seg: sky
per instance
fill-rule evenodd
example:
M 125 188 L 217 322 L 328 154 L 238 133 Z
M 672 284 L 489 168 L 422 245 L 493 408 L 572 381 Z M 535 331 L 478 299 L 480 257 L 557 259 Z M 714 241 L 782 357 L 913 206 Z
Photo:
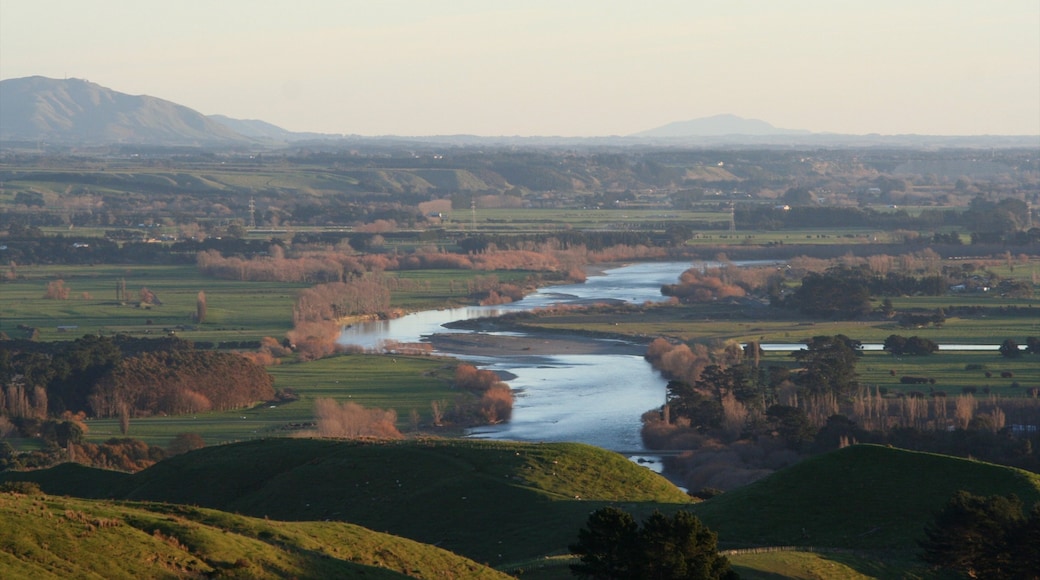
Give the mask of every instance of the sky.
M 675 122 L 722 114 L 760 119 L 782 128 L 849 134 L 1040 135 L 1040 0 L 441 0 L 178 0 L 0 0 L 0 79 L 34 76 L 85 79 L 120 92 L 163 98 L 205 113 L 266 121 L 292 131 L 369 135 L 596 136 L 629 134 Z

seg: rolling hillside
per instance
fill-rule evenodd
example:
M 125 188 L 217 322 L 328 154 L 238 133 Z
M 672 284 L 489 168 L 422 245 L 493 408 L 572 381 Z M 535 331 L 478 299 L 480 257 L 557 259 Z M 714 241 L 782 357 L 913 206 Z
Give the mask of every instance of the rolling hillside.
M 750 485 L 697 504 L 661 477 L 615 454 L 580 444 L 533 444 L 468 440 L 419 440 L 399 442 L 367 442 L 300 439 L 275 439 L 206 448 L 160 462 L 151 468 L 131 476 L 68 464 L 44 471 L 1 473 L 0 481 L 35 480 L 45 492 L 95 499 L 97 506 L 110 506 L 112 500 L 166 502 L 166 508 L 155 504 L 133 504 L 134 508 L 167 513 L 263 540 L 255 526 L 274 526 L 273 522 L 349 523 L 436 546 L 507 572 L 565 552 L 592 510 L 614 504 L 642 519 L 654 510 L 690 509 L 719 534 L 720 547 L 803 546 L 823 549 L 823 560 L 842 562 L 868 575 L 872 559 L 890 561 L 885 577 L 921 567 L 914 557 L 923 528 L 957 489 L 985 495 L 1015 493 L 1028 505 L 1040 500 L 1040 475 L 986 463 L 870 445 L 858 445 L 807 460 Z M 249 533 L 239 531 L 247 526 L 209 508 L 256 517 Z M 857 551 L 845 558 L 833 549 Z M 36 506 L 14 508 L 30 514 Z M 553 565 L 563 571 L 565 560 Z
M 747 486 L 724 494 L 696 506 L 693 511 L 719 533 L 720 542 L 737 547 L 744 545 L 789 545 L 863 549 L 914 550 L 924 527 L 958 489 L 981 495 L 1016 494 L 1028 506 L 1040 500 L 1040 475 L 1002 466 L 947 456 L 909 451 L 873 445 L 856 445 L 838 451 L 808 459 Z
M 278 522 L 230 514 L 214 510 L 149 503 L 126 503 L 8 492 L 0 494 L 0 568 L 5 579 L 89 578 L 285 578 L 505 578 L 505 575 L 439 548 L 340 522 Z
M 144 500 L 196 505 L 254 516 L 283 520 L 341 520 L 431 544 L 497 567 L 507 563 L 564 552 L 591 511 L 607 503 L 625 504 L 646 514 L 654 508 L 690 504 L 690 498 L 662 477 L 611 452 L 580 444 L 530 444 L 458 440 L 435 440 L 377 443 L 300 439 L 273 439 L 206 448 L 160 462 L 151 468 L 118 480 L 112 473 L 72 465 L 36 472 L 0 474 L 0 479 L 22 479 L 38 482 L 45 492 L 100 498 Z

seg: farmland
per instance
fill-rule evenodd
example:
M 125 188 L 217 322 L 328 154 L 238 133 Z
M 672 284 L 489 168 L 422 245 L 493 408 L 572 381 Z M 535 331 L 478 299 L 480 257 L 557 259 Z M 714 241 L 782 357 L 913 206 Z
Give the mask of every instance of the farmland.
M 90 504 L 83 500 L 3 498 L 5 509 L 84 514 L 85 520 L 151 523 L 169 511 L 164 537 L 199 537 L 162 556 L 183 570 L 225 569 L 251 552 L 264 570 L 307 571 L 351 565 L 295 559 L 282 551 L 324 550 L 355 530 L 333 525 L 274 526 L 206 510 L 169 507 L 174 501 L 287 520 L 339 519 L 441 546 L 510 574 L 548 578 L 568 576 L 567 544 L 594 504 L 621 503 L 641 516 L 688 507 L 718 532 L 722 549 L 785 545 L 807 549 L 763 554 L 734 553 L 731 560 L 746 577 L 926 577 L 909 549 L 927 518 L 956 489 L 1035 496 L 1035 477 L 1010 468 L 885 448 L 889 444 L 969 456 L 1034 470 L 1040 462 L 1035 434 L 1040 367 L 1028 339 L 1040 336 L 1038 228 L 1033 227 L 1039 180 L 1033 151 L 995 151 L 991 160 L 1007 171 L 984 178 L 899 173 L 911 154 L 900 151 L 644 151 L 613 154 L 567 151 L 457 150 L 446 156 L 423 145 L 405 156 L 378 151 L 292 151 L 252 158 L 236 153 L 54 158 L 36 153 L 0 156 L 0 308 L 3 460 L 23 468 L 102 455 L 109 441 L 137 440 L 148 450 L 131 477 L 64 466 L 3 479 L 38 479 L 46 492 L 93 497 L 86 488 L 122 490 L 104 498 L 164 501 L 168 507 Z M 459 441 L 468 423 L 442 421 L 444 408 L 462 408 L 456 359 L 432 355 L 429 345 L 391 354 L 342 349 L 334 343 L 341 325 L 454 305 L 511 301 L 540 286 L 578 282 L 609 267 L 648 260 L 711 263 L 674 284 L 672 299 L 656 304 L 586 303 L 474 322 L 477 333 L 502 330 L 514 353 L 552 357 L 568 345 L 607 339 L 676 349 L 670 360 L 691 363 L 682 373 L 665 366 L 669 407 L 632 410 L 644 420 L 644 444 L 668 454 L 668 477 L 711 499 L 701 505 L 648 471 L 588 447 Z M 118 370 L 160 359 L 144 343 L 163 344 L 195 361 L 204 353 L 241 353 L 273 378 L 275 398 L 220 412 L 182 376 L 167 390 L 196 406 L 188 413 L 168 413 L 125 399 L 103 408 L 90 396 L 118 390 Z M 740 352 L 745 343 L 804 345 L 822 336 L 880 345 L 893 335 L 920 338 L 945 347 L 927 356 L 868 350 L 855 356 L 855 389 L 824 391 L 807 379 L 809 363 L 778 350 Z M 320 400 L 388 412 L 396 440 L 369 445 L 316 440 Z M 229 491 L 160 480 L 179 470 L 262 490 L 237 504 L 205 495 Z M 342 506 L 313 499 L 346 493 L 335 481 L 378 487 L 342 516 Z M 893 502 L 902 475 L 929 464 L 928 490 Z M 815 311 L 813 301 L 869 287 L 851 310 Z M 455 524 L 382 509 L 400 502 L 430 506 Z M 955 158 L 954 166 L 972 168 L 968 153 L 914 152 L 913 157 Z M 838 475 L 880 465 L 890 466 L 841 488 Z M 800 298 L 808 280 L 821 280 L 843 290 Z M 116 536 L 155 551 L 154 540 L 123 527 Z M 811 504 L 828 493 L 834 495 L 833 519 L 824 518 Z M 394 496 L 419 479 L 430 485 L 429 496 Z M 187 439 L 208 447 L 163 460 Z M 271 465 L 271 482 L 248 481 L 258 465 Z M 1023 348 L 1005 356 L 995 348 L 1010 340 Z M 214 539 L 218 527 L 232 533 L 227 545 Z M 512 499 L 521 513 L 499 514 Z M 434 549 L 413 558 L 438 562 Z

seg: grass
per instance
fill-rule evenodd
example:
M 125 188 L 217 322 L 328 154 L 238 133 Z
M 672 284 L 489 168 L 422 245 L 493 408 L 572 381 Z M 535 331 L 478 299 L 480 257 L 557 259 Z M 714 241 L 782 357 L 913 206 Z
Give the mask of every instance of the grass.
M 314 421 L 314 401 L 318 398 L 332 398 L 342 402 L 352 401 L 369 408 L 393 409 L 397 412 L 399 431 L 410 432 L 412 428 L 410 413 L 415 410 L 424 429 L 429 431 L 432 420 L 431 403 L 435 401 L 452 401 L 458 393 L 449 386 L 456 361 L 439 357 L 418 357 L 365 354 L 348 354 L 302 363 L 289 363 L 268 367 L 278 389 L 292 388 L 299 397 L 298 401 L 271 404 L 265 403 L 252 408 L 223 412 L 209 412 L 190 415 L 148 417 L 131 419 L 129 435 L 153 445 L 165 446 L 179 433 L 196 433 L 203 437 L 208 445 L 291 435 L 303 425 Z M 93 442 L 120 436 L 118 418 L 88 420 L 88 437 Z
M 654 508 L 674 509 L 691 501 L 681 490 L 651 471 L 608 451 L 581 444 L 529 444 L 466 440 L 416 440 L 383 443 L 298 439 L 274 439 L 233 445 L 210 447 L 169 459 L 137 474 L 123 474 L 121 483 L 108 472 L 80 467 L 2 474 L 1 479 L 38 481 L 47 492 L 197 505 L 260 517 L 299 521 L 341 520 L 437 545 L 500 569 L 547 555 L 564 553 L 591 511 L 610 502 L 644 515 Z
M 16 279 L 0 279 L 0 329 L 15 339 L 26 335 L 17 326 L 24 325 L 38 329 L 40 341 L 69 340 L 88 333 L 112 334 L 123 333 L 138 336 L 159 336 L 172 329 L 183 338 L 198 342 L 257 341 L 266 336 L 281 338 L 292 328 L 292 311 L 298 292 L 311 284 L 282 282 L 253 282 L 215 279 L 200 274 L 194 265 L 99 265 L 95 266 L 18 266 Z M 413 282 L 412 287 L 393 291 L 390 307 L 407 311 L 437 308 L 473 302 L 468 296 L 468 282 L 479 276 L 496 276 L 500 281 L 524 284 L 530 273 L 520 271 L 488 272 L 468 270 L 413 270 L 386 273 L 390 276 Z M 62 279 L 70 291 L 69 300 L 44 299 L 48 282 Z M 204 323 L 198 325 L 192 320 L 199 291 L 204 291 L 207 299 L 207 315 Z M 163 304 L 147 308 L 137 307 L 138 296 L 143 286 L 153 291 Z M 121 302 L 116 300 L 116 286 L 125 279 L 128 296 Z M 63 332 L 58 326 L 75 326 L 74 330 Z
M 991 316 L 975 319 L 949 318 L 941 328 L 905 329 L 888 320 L 842 321 L 813 321 L 765 306 L 749 311 L 745 306 L 711 304 L 707 305 L 664 305 L 640 309 L 610 308 L 524 314 L 512 319 L 523 328 L 623 336 L 643 341 L 660 336 L 691 342 L 719 344 L 729 340 L 800 345 L 814 336 L 843 334 L 867 344 L 881 344 L 889 335 L 918 336 L 943 344 L 981 344 L 998 345 L 1006 338 L 1014 338 L 1023 346 L 1027 336 L 1039 336 L 1038 318 L 997 311 Z M 929 386 L 950 395 L 960 394 L 965 387 L 976 387 L 980 395 L 986 387 L 993 395 L 1023 397 L 1026 388 L 1040 386 L 1040 365 L 1033 354 L 1009 359 L 994 351 L 969 351 L 941 350 L 933 355 L 895 357 L 884 351 L 865 351 L 857 366 L 861 384 L 888 388 L 892 392 L 927 391 Z M 763 365 L 793 366 L 794 362 L 786 352 L 767 352 L 763 359 Z M 898 381 L 903 374 L 936 378 L 936 385 L 903 385 Z M 968 364 L 983 365 L 995 376 L 986 379 L 984 371 L 966 371 Z M 1012 371 L 1014 378 L 1000 379 L 1000 371 Z M 907 299 L 924 301 L 929 307 L 937 302 L 925 299 Z M 1018 382 L 1020 386 L 1013 389 L 1012 382 Z
M 335 531 L 342 520 L 447 549 L 506 572 L 538 579 L 567 578 L 567 549 L 590 512 L 605 505 L 617 505 L 643 520 L 652 510 L 690 509 L 718 534 L 721 549 L 751 546 L 804 546 L 813 550 L 733 555 L 730 559 L 744 578 L 934 578 L 916 559 L 916 542 L 926 524 L 957 489 L 984 495 L 1015 493 L 1028 505 L 1040 499 L 1040 476 L 1012 468 L 943 456 L 862 444 L 812 458 L 745 487 L 696 504 L 663 478 L 611 452 L 580 444 L 539 444 L 439 439 L 390 442 L 279 439 L 207 448 L 167 460 L 136 474 L 119 474 L 70 464 L 43 471 L 1 474 L 0 481 L 36 480 L 47 493 L 97 498 L 95 505 L 122 506 L 124 501 L 163 501 L 174 505 L 136 504 L 167 518 L 144 526 L 189 547 L 224 550 L 221 540 L 209 547 L 204 526 L 212 526 L 251 539 L 284 545 Z M 17 509 L 32 515 L 33 507 Z M 264 519 L 249 519 L 225 511 Z
M 868 556 L 834 552 L 781 551 L 777 552 L 739 554 L 727 556 L 742 580 L 778 580 L 782 579 L 805 580 L 832 579 L 840 578 L 844 580 L 907 580 L 917 578 L 931 578 L 935 576 L 922 563 L 912 560 L 887 558 L 883 561 Z
M 902 552 L 913 551 L 925 525 L 958 489 L 986 495 L 1015 493 L 1027 506 L 1040 500 L 1040 475 L 1012 468 L 946 456 L 908 451 L 872 445 L 856 445 L 836 452 L 808 459 L 756 482 L 697 505 L 692 510 L 718 533 L 722 546 L 757 545 L 806 546 Z
M 187 325 L 188 330 L 175 330 L 179 336 L 195 341 L 255 341 L 265 336 L 282 337 L 292 326 L 291 311 L 298 291 L 307 285 L 290 283 L 251 283 L 212 279 L 201 276 L 194 266 L 35 266 L 18 268 L 19 278 L 0 283 L 0 317 L 4 330 L 14 339 L 24 335 L 16 326 L 25 325 L 39 329 L 39 340 L 69 340 L 88 333 L 114 334 L 123 333 L 139 336 L 160 336 L 165 330 Z M 43 298 L 48 282 L 61 278 L 70 290 L 69 300 L 51 300 Z M 192 322 L 198 291 L 205 291 L 207 299 L 207 319 L 202 325 Z M 162 304 L 148 308 L 137 307 L 137 297 L 142 287 L 147 287 L 157 295 Z M 124 302 L 116 301 L 116 287 L 120 280 L 125 280 L 128 297 Z M 74 331 L 60 332 L 58 326 L 76 326 Z
M 6 578 L 68 578 L 72 577 L 137 578 L 143 577 L 186 578 L 210 577 L 233 578 L 320 578 L 339 577 L 402 578 L 406 577 L 501 578 L 506 576 L 442 549 L 340 522 L 277 522 L 198 508 L 160 504 L 96 501 L 34 494 L 0 493 L 0 565 Z

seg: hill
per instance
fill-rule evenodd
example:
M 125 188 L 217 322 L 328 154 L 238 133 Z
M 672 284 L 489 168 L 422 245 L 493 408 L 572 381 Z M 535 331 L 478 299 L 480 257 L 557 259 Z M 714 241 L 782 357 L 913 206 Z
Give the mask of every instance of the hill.
M 914 550 L 924 527 L 957 490 L 966 490 L 979 495 L 1016 494 L 1028 506 L 1040 500 L 1040 475 L 1002 466 L 958 458 L 871 445 L 857 445 L 808 459 L 747 486 L 724 494 L 695 506 L 693 511 L 718 533 L 721 543 L 734 545 L 790 545 L 861 549 Z
M 293 133 L 276 125 L 261 120 L 251 119 L 237 119 L 222 115 L 208 115 L 208 118 L 244 136 L 257 139 L 287 141 L 293 137 Z
M 1028 505 L 1040 500 L 1040 476 L 1015 469 L 957 458 L 861 444 L 804 461 L 755 483 L 697 504 L 661 477 L 613 453 L 581 444 L 534 444 L 469 440 L 420 440 L 397 442 L 366 442 L 299 439 L 274 439 L 206 448 L 165 460 L 138 474 L 121 474 L 71 465 L 33 472 L 2 472 L 0 481 L 37 481 L 45 492 L 112 500 L 154 501 L 197 506 L 279 521 L 344 521 L 436 546 L 506 571 L 567 550 L 590 512 L 605 505 L 618 505 L 641 519 L 657 508 L 667 512 L 686 506 L 719 534 L 720 547 L 791 546 L 863 550 L 913 566 L 917 540 L 926 524 L 957 489 L 984 495 L 1016 493 Z M 863 562 L 851 558 L 858 570 Z
M 45 492 L 104 498 L 157 501 L 196 505 L 254 516 L 285 520 L 341 520 L 431 544 L 497 567 L 566 550 L 591 511 L 608 503 L 624 503 L 629 510 L 646 513 L 654 508 L 689 504 L 690 498 L 662 477 L 611 452 L 581 444 L 531 444 L 468 440 L 421 440 L 383 443 L 300 439 L 275 439 L 206 448 L 168 459 L 144 471 L 115 480 L 110 472 L 72 466 L 34 472 L 0 474 L 0 479 L 37 481 Z
M 651 138 L 717 137 L 733 135 L 750 136 L 781 135 L 807 135 L 809 131 L 783 129 L 777 128 L 767 122 L 756 119 L 748 119 L 729 114 L 725 114 L 685 121 L 674 122 L 652 129 L 636 133 L 632 137 Z
M 189 108 L 158 98 L 121 93 L 81 79 L 60 80 L 36 76 L 0 81 L 0 141 L 41 141 L 72 144 L 139 143 L 174 145 L 227 145 L 248 143 L 249 139 Z
M 442 549 L 340 522 L 276 522 L 198 508 L 147 503 L 125 503 L 7 492 L 0 494 L 0 566 L 6 579 L 29 578 L 35 579 L 85 577 L 122 578 L 304 578 L 506 578 L 503 574 Z
M 265 121 L 254 119 L 237 119 L 217 114 L 208 116 L 208 118 L 227 127 L 239 134 L 250 138 L 264 141 L 285 142 L 291 142 L 307 140 L 337 139 L 340 135 L 304 132 L 293 132 Z

